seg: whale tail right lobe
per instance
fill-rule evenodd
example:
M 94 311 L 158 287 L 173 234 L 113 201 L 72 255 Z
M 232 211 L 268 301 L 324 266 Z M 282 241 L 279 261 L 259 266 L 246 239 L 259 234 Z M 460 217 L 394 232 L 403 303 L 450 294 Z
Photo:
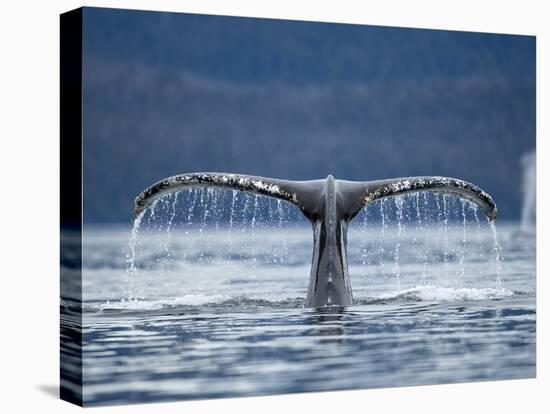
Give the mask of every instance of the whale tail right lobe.
M 489 221 L 495 220 L 497 215 L 497 207 L 490 195 L 475 185 L 465 181 L 454 178 L 433 176 L 421 176 L 417 177 L 408 177 L 365 182 L 367 193 L 364 201 L 365 205 L 382 198 L 423 191 L 438 192 L 449 194 L 465 199 L 476 204 L 482 208 Z

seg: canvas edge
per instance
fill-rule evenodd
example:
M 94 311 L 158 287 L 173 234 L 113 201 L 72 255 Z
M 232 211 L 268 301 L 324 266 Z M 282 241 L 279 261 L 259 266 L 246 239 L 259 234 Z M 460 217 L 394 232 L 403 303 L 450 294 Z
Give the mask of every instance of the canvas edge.
M 82 383 L 83 379 L 82 370 L 82 60 L 83 38 L 83 9 L 79 8 L 60 15 L 60 399 L 83 406 Z

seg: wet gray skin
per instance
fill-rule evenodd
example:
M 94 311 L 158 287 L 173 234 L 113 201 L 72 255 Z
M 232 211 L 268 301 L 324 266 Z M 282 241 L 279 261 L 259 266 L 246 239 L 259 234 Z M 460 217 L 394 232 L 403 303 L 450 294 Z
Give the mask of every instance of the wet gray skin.
M 156 199 L 168 193 L 182 191 L 198 187 L 212 187 L 234 189 L 273 197 L 296 205 L 310 221 L 313 227 L 314 245 L 309 285 L 305 303 L 305 307 L 347 306 L 353 304 L 353 298 L 347 262 L 347 228 L 349 223 L 364 206 L 379 199 L 413 192 L 426 191 L 440 192 L 464 198 L 480 206 L 490 222 L 496 218 L 497 208 L 491 197 L 477 186 L 458 179 L 443 177 L 409 177 L 375 181 L 360 182 L 340 180 L 335 180 L 331 174 L 324 180 L 300 181 L 290 181 L 245 175 L 222 173 L 191 173 L 178 175 L 164 179 L 146 189 L 135 199 L 135 213 L 140 214 Z

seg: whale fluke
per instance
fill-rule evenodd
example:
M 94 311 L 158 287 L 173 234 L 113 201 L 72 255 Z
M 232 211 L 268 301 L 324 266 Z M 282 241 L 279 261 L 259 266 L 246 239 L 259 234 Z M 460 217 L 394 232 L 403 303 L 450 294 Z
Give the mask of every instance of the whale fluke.
M 299 208 L 312 224 L 314 237 L 314 247 L 309 285 L 305 305 L 309 307 L 318 307 L 334 305 L 343 306 L 351 305 L 353 300 L 347 262 L 347 228 L 349 223 L 361 209 L 370 203 L 382 198 L 420 191 L 433 191 L 451 194 L 468 200 L 480 206 L 490 221 L 496 218 L 497 208 L 490 195 L 473 184 L 453 178 L 428 176 L 424 177 L 408 177 L 384 180 L 363 182 L 336 180 L 330 175 L 325 180 L 297 181 L 281 180 L 270 178 L 228 173 L 191 173 L 176 175 L 162 180 L 143 191 L 135 200 L 135 213 L 140 214 L 156 199 L 168 193 L 177 192 L 196 187 L 213 187 L 237 190 L 273 197 L 293 204 Z
M 367 187 L 367 195 L 365 199 L 365 204 L 381 198 L 408 193 L 423 191 L 440 192 L 454 195 L 463 198 L 480 206 L 490 222 L 496 219 L 497 209 L 495 204 L 490 195 L 471 183 L 453 178 L 432 176 L 425 176 L 423 177 L 410 177 L 373 181 L 365 183 Z
M 231 189 L 268 196 L 286 201 L 297 206 L 303 211 L 311 209 L 311 198 L 315 196 L 325 180 L 303 181 L 290 181 L 247 175 L 223 173 L 190 173 L 177 175 L 163 179 L 144 190 L 135 200 L 135 209 L 136 215 L 140 213 L 157 199 L 168 193 L 177 192 L 198 187 L 213 187 Z

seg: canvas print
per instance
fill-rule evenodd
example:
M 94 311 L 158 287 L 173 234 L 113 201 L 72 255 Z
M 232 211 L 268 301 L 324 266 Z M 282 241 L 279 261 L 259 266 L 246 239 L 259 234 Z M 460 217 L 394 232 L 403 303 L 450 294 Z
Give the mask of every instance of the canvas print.
M 82 7 L 61 15 L 61 398 L 85 406 L 266 395 L 531 378 L 536 375 L 535 37 L 531 36 Z

